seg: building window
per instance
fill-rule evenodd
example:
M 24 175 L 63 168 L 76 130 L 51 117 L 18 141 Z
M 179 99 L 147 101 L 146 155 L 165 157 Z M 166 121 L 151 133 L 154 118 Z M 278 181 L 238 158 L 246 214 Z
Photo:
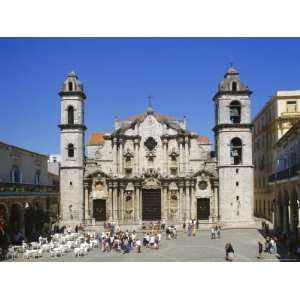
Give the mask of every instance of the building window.
M 37 185 L 41 184 L 40 183 L 40 170 L 37 170 L 35 174 L 34 183 Z
M 232 91 L 237 91 L 237 82 L 233 81 L 232 84 Z
M 237 124 L 241 122 L 241 105 L 239 101 L 232 101 L 230 104 L 230 120 L 233 124 Z
M 68 86 L 69 91 L 73 91 L 73 85 L 71 81 L 70 83 L 69 81 Z
M 237 175 L 239 173 L 239 169 L 237 167 L 236 172 Z
M 230 148 L 231 164 L 236 165 L 238 165 L 242 163 L 242 143 L 241 139 L 237 138 L 235 138 L 231 140 Z
M 239 182 L 237 180 L 236 182 L 236 186 L 238 187 L 239 186 Z
M 74 110 L 73 106 L 69 106 L 68 109 L 68 124 L 74 124 Z
M 21 183 L 21 174 L 19 168 L 17 166 L 13 166 L 11 170 L 11 182 L 14 183 Z
M 72 144 L 68 144 L 68 157 L 74 157 L 74 145 Z
M 297 111 L 296 102 L 297 101 L 287 101 L 287 112 L 295 112 Z

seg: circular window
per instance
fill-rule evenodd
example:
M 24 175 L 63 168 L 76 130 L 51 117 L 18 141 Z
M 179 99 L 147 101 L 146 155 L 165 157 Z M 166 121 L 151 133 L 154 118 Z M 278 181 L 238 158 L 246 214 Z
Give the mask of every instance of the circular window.
M 200 181 L 198 185 L 199 187 L 199 189 L 203 190 L 207 189 L 208 184 L 207 183 L 206 181 Z

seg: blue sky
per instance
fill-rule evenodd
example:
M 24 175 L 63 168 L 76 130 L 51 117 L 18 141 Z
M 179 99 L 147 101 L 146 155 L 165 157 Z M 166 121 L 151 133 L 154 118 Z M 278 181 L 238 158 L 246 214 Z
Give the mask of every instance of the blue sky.
M 88 128 L 86 141 L 91 131 L 111 131 L 115 117 L 124 118 L 145 111 L 147 104 L 147 96 L 152 95 L 154 110 L 181 119 L 185 114 L 190 129 L 204 135 L 208 135 L 213 143 L 214 109 L 212 98 L 219 82 L 223 77 L 231 61 L 240 73 L 242 79 L 252 90 L 252 116 L 256 114 L 270 96 L 278 89 L 300 89 L 300 38 L 258 38 L 16 38 L 12 39 L 0 38 L 0 79 L 1 85 L 0 140 L 9 143 L 35 151 L 48 154 L 59 152 L 59 138 L 60 106 L 58 91 L 68 72 L 74 69 L 84 84 L 87 97 L 86 104 L 85 122 Z

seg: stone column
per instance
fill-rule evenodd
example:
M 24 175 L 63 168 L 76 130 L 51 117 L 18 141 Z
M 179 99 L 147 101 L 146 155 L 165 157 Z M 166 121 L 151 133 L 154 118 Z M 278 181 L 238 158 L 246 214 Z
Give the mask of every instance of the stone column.
M 87 220 L 90 219 L 89 208 L 89 197 L 88 182 L 84 182 L 84 203 L 85 207 L 84 212 L 85 212 L 84 215 L 84 220 L 86 224 L 87 222 Z
M 139 183 L 135 183 L 135 203 L 134 208 L 135 206 L 135 211 L 134 215 L 135 219 L 136 222 L 140 222 L 140 185 Z
M 110 223 L 113 219 L 113 185 L 110 181 L 108 184 L 109 189 L 107 205 L 108 215 L 108 219 Z
M 119 139 L 119 174 L 122 175 L 124 174 L 124 168 L 123 164 L 124 160 L 123 156 L 124 152 L 124 146 L 123 139 Z
M 179 172 L 182 173 L 183 173 L 183 145 L 181 139 L 179 142 Z
M 297 227 L 300 227 L 300 206 L 298 202 L 300 200 L 297 200 L 296 208 L 297 210 L 297 216 L 298 222 Z
M 195 196 L 195 182 L 191 182 L 191 218 L 193 219 L 197 219 L 197 202 L 196 202 L 197 200 Z
M 212 213 L 213 218 L 213 222 L 217 222 L 218 220 L 219 205 L 218 196 L 219 196 L 218 189 L 219 187 L 218 182 L 214 182 L 214 211 Z
M 186 183 L 186 221 L 192 220 L 191 219 L 191 207 L 190 190 L 190 183 L 188 180 Z
M 116 223 L 118 220 L 118 197 L 117 199 L 118 195 L 118 184 L 119 183 L 115 182 L 113 184 L 113 218 Z
M 162 140 L 163 160 L 164 160 L 163 163 L 163 172 L 166 176 L 168 172 L 167 167 L 168 160 L 167 157 L 168 159 L 167 154 L 167 139 L 163 138 Z
M 124 223 L 125 208 L 124 201 L 124 183 L 120 183 L 119 187 L 120 187 L 119 201 L 119 205 L 120 213 L 119 218 L 122 223 Z
M 142 203 L 142 188 L 140 188 L 139 191 L 139 214 L 140 224 L 142 224 L 142 208 L 143 210 Z
M 189 170 L 189 141 L 188 137 L 185 137 L 185 173 L 187 174 Z
M 168 139 L 166 142 L 165 154 L 165 158 L 166 172 L 167 177 L 169 173 L 169 163 L 168 148 Z
M 134 142 L 134 174 L 137 175 L 138 175 L 138 165 L 137 160 L 138 156 L 137 143 L 135 139 Z
M 185 209 L 185 205 L 184 200 L 185 202 L 183 190 L 184 184 L 185 183 L 181 181 L 179 184 L 179 210 L 178 208 L 179 212 L 179 222 L 182 222 L 185 216 L 185 212 L 184 214 Z
M 283 233 L 287 234 L 289 231 L 289 220 L 288 207 L 288 203 L 284 203 L 283 210 Z
M 162 222 L 164 222 L 165 223 L 167 219 L 168 204 L 168 194 L 167 196 L 168 183 L 164 183 L 163 185 L 162 202 Z
M 138 177 L 139 171 L 139 139 L 135 139 L 134 141 L 135 153 L 135 173 Z
M 113 153 L 113 167 L 114 173 L 118 173 L 118 160 L 117 145 L 117 139 L 115 138 L 114 137 L 112 141 Z
M 276 231 L 278 227 L 280 231 L 282 230 L 281 217 L 281 206 L 280 202 L 276 201 L 275 204 L 275 229 Z

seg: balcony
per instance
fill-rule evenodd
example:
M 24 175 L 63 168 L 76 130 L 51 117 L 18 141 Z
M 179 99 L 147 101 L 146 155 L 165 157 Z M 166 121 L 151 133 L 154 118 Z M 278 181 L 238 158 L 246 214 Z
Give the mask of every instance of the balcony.
M 57 193 L 58 191 L 58 186 L 40 185 L 31 184 L 15 183 L 0 182 L 0 193 L 49 193 Z
M 268 179 L 269 183 L 270 183 L 281 180 L 288 179 L 299 175 L 298 174 L 297 172 L 300 170 L 300 164 L 296 164 L 289 168 L 283 170 L 276 173 L 271 174 Z

